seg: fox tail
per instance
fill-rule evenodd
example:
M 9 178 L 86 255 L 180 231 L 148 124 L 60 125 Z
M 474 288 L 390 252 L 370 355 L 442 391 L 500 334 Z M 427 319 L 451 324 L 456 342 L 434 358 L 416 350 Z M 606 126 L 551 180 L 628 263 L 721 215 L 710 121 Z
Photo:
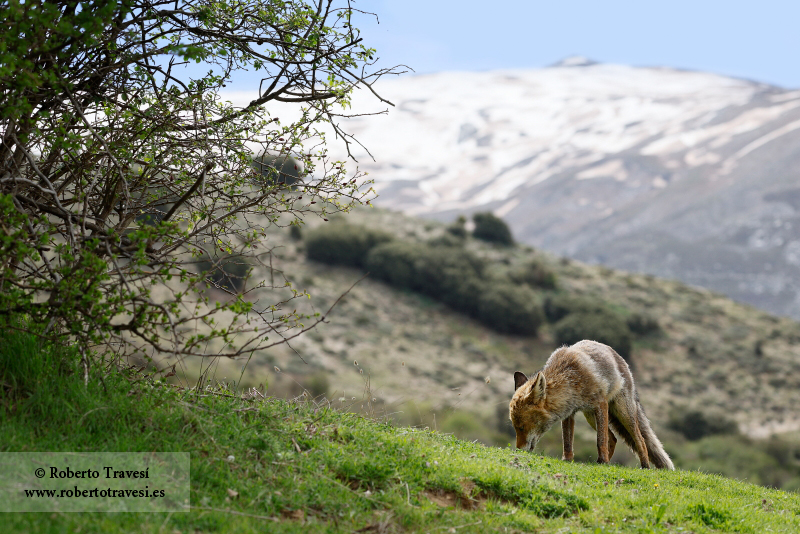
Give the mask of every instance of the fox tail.
M 674 470 L 674 466 L 669 456 L 664 449 L 662 444 L 653 430 L 643 408 L 639 406 L 638 414 L 640 431 L 645 441 L 650 461 L 656 468 Z

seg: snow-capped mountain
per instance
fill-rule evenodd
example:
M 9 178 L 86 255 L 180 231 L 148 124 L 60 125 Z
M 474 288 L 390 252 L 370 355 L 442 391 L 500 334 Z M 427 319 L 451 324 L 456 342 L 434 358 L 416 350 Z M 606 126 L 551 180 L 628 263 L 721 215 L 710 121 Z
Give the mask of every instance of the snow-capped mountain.
M 584 58 L 570 58 L 551 67 L 534 70 L 442 73 L 383 81 L 376 88 L 397 106 L 386 115 L 350 120 L 347 127 L 368 147 L 376 161 L 360 156 L 361 169 L 369 171 L 379 193 L 378 204 L 412 214 L 447 220 L 476 211 L 491 210 L 508 220 L 518 240 L 560 254 L 613 267 L 671 277 L 716 290 L 770 311 L 800 317 L 800 92 L 706 73 L 594 63 Z

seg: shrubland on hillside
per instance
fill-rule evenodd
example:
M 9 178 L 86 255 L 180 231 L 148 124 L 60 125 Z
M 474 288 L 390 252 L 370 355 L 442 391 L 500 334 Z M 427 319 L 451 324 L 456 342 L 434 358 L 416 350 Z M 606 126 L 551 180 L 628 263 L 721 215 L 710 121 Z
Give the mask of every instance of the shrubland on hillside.
M 309 290 L 308 310 L 325 314 L 325 323 L 284 346 L 255 354 L 244 370 L 240 361 L 219 361 L 204 369 L 207 376 L 248 386 L 265 383 L 272 394 L 325 396 L 336 406 L 504 446 L 512 440 L 506 412 L 515 370 L 533 372 L 542 365 L 553 349 L 577 336 L 594 338 L 614 345 L 630 362 L 646 410 L 679 468 L 698 468 L 781 488 L 800 488 L 800 415 L 791 407 L 800 405 L 800 324 L 753 309 L 712 292 L 645 275 L 631 274 L 554 257 L 529 247 L 486 242 L 468 235 L 462 220 L 449 225 L 411 218 L 391 211 L 365 208 L 314 226 L 274 229 L 268 262 L 252 268 L 250 282 L 285 277 L 292 287 Z M 577 459 L 594 460 L 594 435 L 588 425 L 579 420 Z M 551 430 L 543 446 L 547 453 L 560 454 L 560 434 Z M 623 463 L 632 460 L 625 450 L 614 457 Z M 212 288 L 212 296 L 226 297 Z

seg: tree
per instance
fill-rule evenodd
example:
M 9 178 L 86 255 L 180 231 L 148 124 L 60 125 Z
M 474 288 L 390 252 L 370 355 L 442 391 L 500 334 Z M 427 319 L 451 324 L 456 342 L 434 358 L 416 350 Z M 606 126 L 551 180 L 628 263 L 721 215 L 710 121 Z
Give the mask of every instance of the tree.
M 293 288 L 285 299 L 256 305 L 245 291 L 213 304 L 201 293 L 224 258 L 260 257 L 257 250 L 268 226 L 296 223 L 307 214 L 347 210 L 355 203 L 370 200 L 358 173 L 348 175 L 343 163 L 329 160 L 322 125 L 344 141 L 348 155 L 355 140 L 341 126 L 354 88 L 363 88 L 385 103 L 372 86 L 380 77 L 400 70 L 376 68 L 375 50 L 364 46 L 354 19 L 366 14 L 335 0 L 102 0 L 78 1 L 4 0 L 0 50 L 0 322 L 37 326 L 39 334 L 70 339 L 85 349 L 98 344 L 145 348 L 181 355 L 202 355 L 207 341 L 220 338 L 225 344 L 222 356 L 234 356 L 284 342 L 323 318 L 298 314 L 290 301 L 305 294 Z M 221 90 L 243 69 L 261 74 L 258 97 L 238 108 L 223 100 Z M 298 107 L 300 118 L 284 125 L 273 112 L 277 102 Z M 287 161 L 300 177 L 285 178 Z M 197 272 L 201 259 L 211 264 L 207 271 Z M 200 64 L 204 75 L 187 67 Z

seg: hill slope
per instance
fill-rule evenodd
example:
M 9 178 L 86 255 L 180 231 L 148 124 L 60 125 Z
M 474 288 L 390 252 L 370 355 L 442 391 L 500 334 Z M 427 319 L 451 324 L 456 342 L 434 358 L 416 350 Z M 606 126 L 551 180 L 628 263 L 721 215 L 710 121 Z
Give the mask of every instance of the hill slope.
M 186 513 L 12 513 L 4 517 L 4 532 L 270 532 L 389 532 L 446 530 L 450 532 L 523 531 L 560 532 L 672 532 L 689 530 L 695 532 L 796 532 L 800 527 L 800 496 L 696 472 L 671 472 L 576 464 L 462 441 L 435 432 L 394 427 L 306 401 L 286 402 L 251 394 L 242 398 L 225 389 L 181 390 L 126 373 L 107 373 L 101 387 L 95 367 L 88 386 L 84 386 L 78 355 L 67 350 L 61 366 L 44 366 L 36 338 L 19 339 L 4 333 L 0 350 L 0 375 L 5 381 L 0 407 L 0 451 L 188 451 L 191 455 L 191 510 Z M 28 366 L 9 362 L 26 356 Z
M 673 282 L 560 259 L 526 247 L 500 248 L 470 239 L 465 246 L 501 272 L 534 259 L 556 274 L 560 294 L 588 297 L 603 302 L 627 316 L 638 314 L 655 318 L 661 333 L 636 337 L 633 347 L 634 374 L 647 412 L 680 465 L 717 470 L 766 484 L 785 486 L 800 467 L 799 417 L 794 407 L 800 404 L 800 325 L 791 320 L 774 317 L 714 293 Z M 510 442 L 507 412 L 515 369 L 529 373 L 539 368 L 556 346 L 551 325 L 545 325 L 537 338 L 502 335 L 428 297 L 395 289 L 368 277 L 354 286 L 322 326 L 286 346 L 253 357 L 242 378 L 244 386 L 268 383 L 270 391 L 299 396 L 303 387 L 334 400 L 334 404 L 373 414 L 391 414 L 398 421 L 454 432 L 460 437 L 502 444 Z M 308 305 L 324 311 L 364 275 L 362 271 L 312 262 L 305 258 L 303 241 L 293 241 L 286 230 L 277 230 L 269 236 L 274 252 L 272 267 L 314 295 Z M 695 411 L 712 421 L 732 420 L 742 435 L 759 440 L 779 437 L 782 441 L 757 441 L 759 450 L 727 451 L 751 460 L 715 457 L 713 442 L 690 442 L 667 427 Z M 378 209 L 363 209 L 346 216 L 349 224 L 378 228 L 420 245 L 445 233 L 445 225 Z M 239 380 L 242 363 L 222 361 L 214 366 L 215 379 Z M 581 459 L 594 459 L 592 432 L 580 421 L 577 430 L 584 439 Z M 749 468 L 762 464 L 771 466 L 772 476 L 761 477 Z M 560 438 L 553 430 L 547 450 L 557 455 Z M 253 281 L 271 276 L 267 269 L 256 267 Z

